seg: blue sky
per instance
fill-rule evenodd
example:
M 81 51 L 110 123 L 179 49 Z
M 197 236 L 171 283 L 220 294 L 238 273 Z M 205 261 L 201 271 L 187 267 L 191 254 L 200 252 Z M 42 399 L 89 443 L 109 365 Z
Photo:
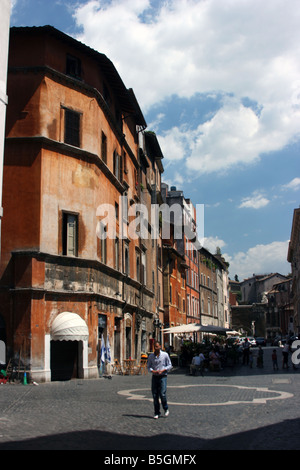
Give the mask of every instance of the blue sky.
M 112 60 L 127 87 L 133 88 L 150 130 L 156 131 L 164 156 L 164 181 L 181 190 L 195 204 L 205 204 L 205 246 L 213 253 L 218 245 L 230 265 L 229 272 L 232 279 L 236 273 L 241 280 L 252 275 L 273 272 L 288 274 L 291 269 L 286 260 L 294 209 L 299 207 L 300 181 L 299 157 L 300 153 L 300 0 L 134 0 L 13 0 L 11 26 L 37 26 L 50 24 L 106 55 Z

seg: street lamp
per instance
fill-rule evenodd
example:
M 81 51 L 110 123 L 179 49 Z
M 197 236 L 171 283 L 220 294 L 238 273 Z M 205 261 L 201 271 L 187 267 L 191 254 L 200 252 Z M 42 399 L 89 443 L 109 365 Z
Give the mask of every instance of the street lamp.
M 158 340 L 159 332 L 156 330 L 161 329 L 162 325 L 162 324 L 159 319 L 160 318 L 155 318 L 153 322 L 154 328 L 155 328 L 154 335 L 155 339 Z

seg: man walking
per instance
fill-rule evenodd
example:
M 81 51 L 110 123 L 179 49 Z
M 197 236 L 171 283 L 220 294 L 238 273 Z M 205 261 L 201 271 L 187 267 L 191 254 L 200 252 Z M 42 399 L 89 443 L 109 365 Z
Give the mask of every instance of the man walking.
M 250 341 L 249 343 L 248 338 L 245 338 L 245 341 L 243 345 L 243 365 L 248 365 L 249 363 L 249 359 L 250 345 Z
M 158 419 L 160 415 L 160 405 L 159 398 L 160 400 L 165 413 L 165 417 L 169 415 L 166 392 L 167 390 L 167 374 L 172 368 L 171 361 L 169 355 L 165 352 L 161 350 L 161 346 L 159 342 L 156 342 L 154 346 L 154 353 L 151 353 L 148 359 L 148 363 L 147 365 L 148 369 L 152 374 L 152 392 L 154 403 L 154 418 Z

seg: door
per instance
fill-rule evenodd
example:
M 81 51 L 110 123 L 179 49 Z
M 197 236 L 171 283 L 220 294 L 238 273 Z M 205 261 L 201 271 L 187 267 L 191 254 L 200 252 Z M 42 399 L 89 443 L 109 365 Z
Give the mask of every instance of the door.
M 50 364 L 51 370 L 51 381 L 63 381 L 70 380 L 73 378 L 78 378 L 78 348 L 79 344 L 78 341 L 51 341 L 51 360 Z

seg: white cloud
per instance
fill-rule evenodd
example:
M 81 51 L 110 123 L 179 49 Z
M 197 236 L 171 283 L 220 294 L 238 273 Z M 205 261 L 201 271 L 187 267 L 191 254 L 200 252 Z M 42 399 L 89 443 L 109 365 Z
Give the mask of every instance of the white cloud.
M 210 253 L 215 254 L 218 246 L 221 250 L 226 246 L 226 242 L 221 239 L 217 237 L 211 237 L 205 237 L 203 241 L 203 247 L 207 249 Z
M 179 160 L 183 159 L 186 153 L 186 147 L 187 143 L 188 133 L 184 133 L 182 130 L 177 127 L 175 127 L 170 130 L 165 132 L 161 135 L 157 135 L 158 140 L 163 153 L 165 158 L 171 162 L 175 163 Z
M 248 165 L 257 161 L 263 153 L 279 150 L 299 137 L 300 121 L 300 63 L 298 59 L 300 46 L 300 4 L 298 0 L 289 0 L 288 8 L 285 0 L 265 0 L 262 7 L 261 0 L 232 0 L 224 2 L 217 0 L 171 0 L 161 3 L 161 7 L 154 9 L 149 0 L 115 0 L 109 1 L 91 0 L 75 9 L 74 17 L 84 30 L 79 39 L 104 53 L 113 61 L 126 85 L 133 88 L 144 112 L 152 106 L 173 95 L 190 98 L 197 93 L 222 93 L 227 97 L 222 108 L 209 120 L 194 130 L 176 127 L 158 136 L 166 158 L 177 161 L 186 157 L 188 169 L 193 172 L 207 173 L 227 170 L 237 165 Z M 245 105 L 245 97 L 256 103 L 256 109 Z
M 281 190 L 292 190 L 296 191 L 300 189 L 300 178 L 298 177 L 296 177 L 288 183 L 282 186 Z
M 220 238 L 211 236 L 212 237 L 205 237 L 203 245 L 210 253 L 215 254 L 218 246 L 220 248 L 225 261 L 229 263 L 229 275 L 232 280 L 236 273 L 240 280 L 250 277 L 254 273 L 259 274 L 278 272 L 286 276 L 291 270 L 290 263 L 287 262 L 287 257 L 289 241 L 275 241 L 268 244 L 259 244 L 253 247 L 251 247 L 245 252 L 240 251 L 232 255 L 230 255 L 223 250 L 226 249 L 227 243 Z
M 251 196 L 244 198 L 243 197 L 241 204 L 237 207 L 241 208 L 245 208 L 260 209 L 268 205 L 270 201 L 261 193 L 257 191 L 255 191 Z
M 288 274 L 291 270 L 290 264 L 287 261 L 287 254 L 289 241 L 278 242 L 280 241 L 275 241 L 268 244 L 260 244 L 253 247 L 249 248 L 247 252 L 239 252 L 231 256 L 227 254 L 223 255 L 230 265 L 229 270 L 230 276 L 233 280 L 235 274 L 238 274 L 240 280 L 250 277 L 253 273 L 260 274 L 278 272 L 284 275 Z

